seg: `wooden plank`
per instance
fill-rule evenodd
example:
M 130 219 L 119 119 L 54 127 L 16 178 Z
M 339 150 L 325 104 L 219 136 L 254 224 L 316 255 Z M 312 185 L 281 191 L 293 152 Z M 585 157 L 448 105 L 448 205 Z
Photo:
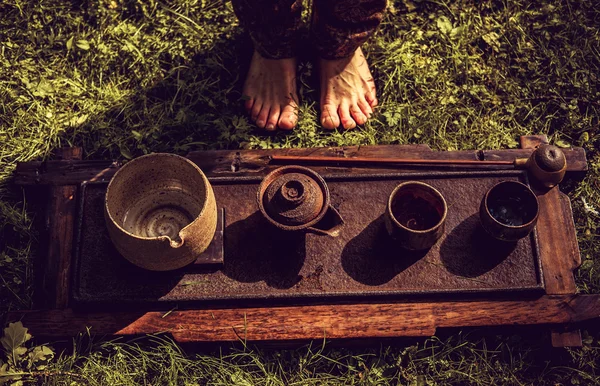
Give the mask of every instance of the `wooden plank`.
M 268 173 L 276 165 L 269 165 L 269 155 L 306 155 L 352 157 L 356 156 L 367 157 L 399 157 L 411 159 L 446 159 L 469 160 L 513 160 L 517 158 L 528 158 L 532 151 L 531 149 L 437 152 L 423 146 L 389 145 L 385 146 L 368 146 L 341 148 L 281 149 L 263 150 L 228 150 L 193 152 L 189 153 L 188 157 L 202 168 L 209 177 L 233 175 L 262 175 Z M 31 162 L 18 164 L 15 173 L 15 183 L 21 185 L 64 185 L 79 184 L 85 181 L 98 182 L 109 181 L 120 165 L 116 162 L 104 161 L 66 161 Z M 587 170 L 585 151 L 581 148 L 565 149 L 568 166 L 567 172 L 581 172 Z M 323 174 L 352 173 L 371 173 L 382 169 L 335 167 L 317 167 L 313 168 Z M 413 170 L 393 167 L 394 170 Z
M 15 184 L 20 185 L 78 185 L 85 181 L 92 182 L 101 182 L 110 180 L 120 165 L 120 163 L 108 161 L 88 160 L 77 161 L 59 160 L 42 161 L 38 161 L 23 163 L 18 163 L 14 173 L 15 179 Z
M 235 341 L 240 340 L 257 341 L 356 338 L 381 338 L 405 336 L 432 336 L 437 328 L 462 326 L 549 325 L 580 322 L 600 317 L 600 295 L 565 295 L 561 296 L 545 296 L 532 300 L 514 300 L 458 301 L 378 304 L 357 304 L 221 309 L 190 310 L 167 312 L 120 311 L 116 312 L 91 312 L 71 310 L 22 311 L 9 313 L 9 321 L 22 320 L 34 336 L 50 337 L 73 336 L 89 327 L 94 334 L 131 335 L 167 332 L 180 342 L 193 341 Z
M 42 268 L 40 288 L 41 294 L 35 296 L 43 302 L 44 307 L 51 308 L 67 308 L 70 294 L 71 262 L 73 243 L 73 236 L 77 197 L 77 186 L 65 185 L 63 186 L 54 186 L 50 188 L 50 197 L 47 209 L 46 220 L 48 235 L 48 251 L 44 261 L 39 264 Z M 80 148 L 62 148 L 57 155 L 64 160 L 72 160 L 81 159 L 82 152 Z
M 579 250 L 573 217 L 569 197 L 559 191 L 560 199 L 564 214 L 563 219 L 564 223 L 563 228 L 563 247 L 566 252 L 566 266 L 570 270 L 565 273 L 570 284 L 575 282 L 572 272 L 581 265 L 581 258 Z M 579 329 L 559 330 L 555 329 L 551 331 L 551 340 L 553 347 L 581 347 L 583 344 L 581 336 L 581 332 Z M 569 289 L 577 286 L 569 284 Z
M 563 331 L 556 329 L 551 332 L 551 342 L 553 347 L 582 347 L 583 344 L 581 334 L 581 330 L 579 329 Z
M 573 271 L 581 263 L 569 201 L 560 191 L 557 186 L 546 192 L 537 192 L 540 211 L 537 223 L 538 236 L 544 241 L 539 243 L 546 293 L 551 295 L 558 294 L 575 294 L 576 286 Z
M 579 329 L 571 330 L 565 330 L 553 329 L 551 332 L 551 340 L 553 347 L 582 347 L 581 333 Z M 581 263 L 576 237 L 574 225 L 572 222 L 572 218 L 568 219 L 563 220 L 568 222 L 564 228 L 567 233 L 565 238 L 566 242 L 570 244 L 566 249 L 570 251 L 569 256 L 574 260 L 573 264 L 574 268 L 579 266 Z M 530 136 L 520 136 L 520 145 L 522 149 L 534 149 L 541 144 L 548 144 L 548 138 L 544 135 L 534 135 Z M 561 194 L 561 198 L 563 202 L 563 206 L 568 205 L 568 207 L 562 208 L 567 212 L 571 213 L 570 203 L 567 197 Z M 555 282 L 551 277 L 546 279 L 550 281 L 551 290 L 555 290 L 554 286 Z M 550 271 L 554 268 L 549 267 Z
M 547 144 L 549 143 L 548 139 L 546 135 L 528 135 L 524 136 L 520 136 L 519 140 L 521 149 L 534 149 L 541 144 Z
M 542 190 L 537 192 L 540 205 L 540 213 L 537 225 L 538 233 L 543 240 L 540 244 L 540 250 L 546 290 L 546 294 L 574 294 L 576 290 L 575 280 L 572 271 L 580 266 L 581 261 L 570 202 L 568 197 L 560 192 L 557 186 L 548 191 Z M 521 146 L 531 150 L 541 143 L 548 143 L 546 135 L 521 137 Z

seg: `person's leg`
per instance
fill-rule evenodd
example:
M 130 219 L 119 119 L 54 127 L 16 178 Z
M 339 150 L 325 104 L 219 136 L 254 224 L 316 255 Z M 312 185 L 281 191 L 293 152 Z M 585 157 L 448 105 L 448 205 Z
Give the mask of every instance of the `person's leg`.
M 254 44 L 255 49 L 243 90 L 243 95 L 249 98 L 245 103 L 245 107 L 258 127 L 273 131 L 277 127 L 290 130 L 296 125 L 297 119 L 296 62 L 295 54 L 296 44 L 296 34 L 301 22 L 302 0 L 232 0 L 234 10 L 240 21 L 241 26 L 248 32 Z
M 386 0 L 314 0 L 314 5 L 311 29 L 313 38 L 319 57 L 321 84 L 321 122 L 324 128 L 334 129 L 341 125 L 348 130 L 359 124 L 364 124 L 371 115 L 374 107 L 377 103 L 374 81 L 360 46 L 374 33 L 380 22 L 386 7 Z

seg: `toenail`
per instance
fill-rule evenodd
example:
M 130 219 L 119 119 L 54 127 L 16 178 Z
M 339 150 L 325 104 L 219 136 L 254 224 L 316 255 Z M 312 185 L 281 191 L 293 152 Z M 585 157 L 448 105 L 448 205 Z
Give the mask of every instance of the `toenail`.
M 267 124 L 266 127 L 267 130 L 272 130 L 274 129 L 274 125 L 272 124 Z
M 257 126 L 264 126 L 264 121 L 263 121 L 260 120 L 256 122 Z

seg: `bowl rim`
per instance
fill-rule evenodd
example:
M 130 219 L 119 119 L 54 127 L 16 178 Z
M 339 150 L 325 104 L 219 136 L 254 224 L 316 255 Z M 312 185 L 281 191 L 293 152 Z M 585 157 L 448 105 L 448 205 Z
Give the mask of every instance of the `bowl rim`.
M 132 238 L 140 240 L 168 240 L 173 248 L 178 248 L 184 244 L 184 238 L 181 236 L 181 242 L 176 241 L 170 237 L 165 235 L 152 237 L 140 236 L 126 230 L 114 219 L 109 207 L 108 199 L 111 186 L 120 173 L 131 165 L 135 164 L 147 158 L 164 158 L 168 157 L 182 161 L 193 167 L 200 175 L 205 186 L 205 193 L 202 199 L 203 204 L 200 211 L 194 220 L 179 230 L 179 235 L 199 221 L 203 214 L 207 211 L 208 202 L 212 189 L 209 180 L 201 169 L 193 162 L 187 158 L 176 154 L 168 153 L 153 153 L 137 157 L 129 161 L 119 168 L 115 173 L 108 184 L 104 199 L 104 210 L 106 215 L 112 224 L 121 232 Z
M 396 186 L 390 194 L 387 203 L 387 212 L 393 223 L 404 230 L 414 234 L 426 234 L 436 230 L 444 225 L 448 211 L 448 206 L 446 200 L 438 189 L 426 183 L 418 181 L 405 181 Z M 392 206 L 392 201 L 399 190 L 412 185 L 417 186 L 428 190 L 441 200 L 444 210 L 440 220 L 433 227 L 423 230 L 417 230 L 408 228 L 400 223 L 393 214 L 391 206 Z
M 536 223 L 539 216 L 539 202 L 536 195 L 530 187 L 520 181 L 506 180 L 497 183 L 489 189 L 485 194 L 483 198 L 484 207 L 486 216 L 490 219 L 495 223 L 505 228 L 518 230 L 526 228 Z M 499 221 L 489 212 L 488 199 L 491 192 L 499 186 L 505 184 L 515 184 L 525 188 L 528 193 L 532 195 L 535 201 L 536 205 L 536 213 L 532 220 L 524 224 L 515 226 L 506 224 Z

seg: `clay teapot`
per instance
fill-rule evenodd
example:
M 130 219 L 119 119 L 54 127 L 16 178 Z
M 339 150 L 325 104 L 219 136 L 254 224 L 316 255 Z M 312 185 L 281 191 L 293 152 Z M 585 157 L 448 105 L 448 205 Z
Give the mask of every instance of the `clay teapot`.
M 257 195 L 258 206 L 264 217 L 277 228 L 288 231 L 308 231 L 334 237 L 338 236 L 344 222 L 338 211 L 330 203 L 330 195 L 329 190 L 323 178 L 317 173 L 309 168 L 298 166 L 285 166 L 274 170 L 265 177 L 259 187 Z
M 186 158 L 171 154 L 157 153 L 136 158 L 119 169 L 110 182 L 105 197 L 105 218 L 110 238 L 120 254 L 132 263 L 142 268 L 155 271 L 162 271 L 178 269 L 196 260 L 199 255 L 206 250 L 213 238 L 217 222 L 217 207 L 212 187 L 203 172 L 193 163 Z

